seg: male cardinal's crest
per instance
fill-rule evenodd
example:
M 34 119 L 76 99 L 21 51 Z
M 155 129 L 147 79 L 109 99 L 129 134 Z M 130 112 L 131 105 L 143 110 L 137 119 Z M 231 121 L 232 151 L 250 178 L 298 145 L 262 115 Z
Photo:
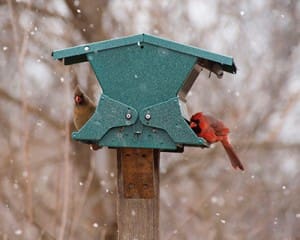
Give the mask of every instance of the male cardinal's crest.
M 202 112 L 198 112 L 191 117 L 190 122 L 190 126 L 197 135 L 199 137 L 200 137 L 204 138 L 207 142 L 212 143 L 214 143 L 220 141 L 224 147 L 233 167 L 236 169 L 237 168 L 244 170 L 244 168 L 241 162 L 233 149 L 232 145 L 230 144 L 228 136 L 229 132 L 229 128 L 226 127 L 222 121 L 215 118 L 211 116 L 203 114 Z

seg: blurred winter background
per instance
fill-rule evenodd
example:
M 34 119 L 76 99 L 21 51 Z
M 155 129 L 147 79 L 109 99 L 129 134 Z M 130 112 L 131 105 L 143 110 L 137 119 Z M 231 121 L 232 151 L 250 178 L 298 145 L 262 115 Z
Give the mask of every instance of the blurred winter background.
M 210 149 L 186 148 L 183 154 L 161 153 L 160 236 L 166 240 L 185 239 L 189 240 L 256 239 L 300 240 L 300 101 L 300 0 L 246 0 L 208 1 L 192 0 L 184 1 L 154 0 L 150 1 L 92 0 L 0 0 L 0 26 L 1 30 L 0 47 L 0 132 L 0 239 L 22 239 L 115 239 L 116 156 L 114 150 L 105 149 L 92 153 L 87 146 L 70 140 L 70 133 L 74 130 L 72 120 L 72 90 L 77 82 L 96 100 L 101 90 L 88 63 L 66 66 L 51 58 L 51 51 L 86 43 L 145 32 L 222 54 L 233 56 L 238 68 L 237 75 L 225 74 L 224 79 L 218 79 L 213 75 L 208 79 L 209 72 L 201 72 L 188 97 L 189 114 L 202 110 L 223 119 L 232 130 L 231 139 L 246 167 L 243 173 L 232 169 L 220 144 Z

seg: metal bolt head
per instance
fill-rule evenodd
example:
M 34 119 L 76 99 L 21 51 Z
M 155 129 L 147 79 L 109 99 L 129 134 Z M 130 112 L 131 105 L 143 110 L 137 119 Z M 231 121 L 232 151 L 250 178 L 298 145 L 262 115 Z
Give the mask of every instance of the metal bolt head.
M 127 113 L 125 116 L 127 120 L 130 120 L 132 117 L 131 113 Z
M 148 114 L 145 114 L 145 118 L 146 120 L 150 120 L 151 118 L 151 117 L 150 113 L 146 113 Z

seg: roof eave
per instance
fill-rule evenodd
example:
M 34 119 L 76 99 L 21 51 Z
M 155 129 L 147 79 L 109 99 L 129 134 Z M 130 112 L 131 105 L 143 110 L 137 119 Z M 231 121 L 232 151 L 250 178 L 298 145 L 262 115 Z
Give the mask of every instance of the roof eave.
M 86 44 L 81 45 L 56 51 L 52 52 L 52 55 L 54 59 L 64 60 L 64 64 L 67 65 L 87 61 L 87 54 L 124 46 L 142 43 L 146 43 L 172 50 L 180 53 L 185 54 L 191 55 L 199 58 L 204 59 L 221 64 L 224 68 L 222 69 L 227 72 L 234 73 L 236 72 L 236 67 L 234 63 L 233 58 L 228 56 L 218 54 L 207 51 L 203 49 L 190 46 L 182 44 L 162 38 L 154 36 L 147 34 L 140 34 L 136 35 L 97 42 Z

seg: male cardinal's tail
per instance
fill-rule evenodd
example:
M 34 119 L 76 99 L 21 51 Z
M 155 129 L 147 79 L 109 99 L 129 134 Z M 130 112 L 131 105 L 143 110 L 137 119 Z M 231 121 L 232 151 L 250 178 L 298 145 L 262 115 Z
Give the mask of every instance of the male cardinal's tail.
M 221 141 L 223 145 L 223 146 L 227 153 L 233 167 L 233 168 L 237 169 L 238 168 L 242 170 L 244 170 L 244 168 L 241 162 L 235 152 L 232 146 L 227 139 L 225 139 Z

